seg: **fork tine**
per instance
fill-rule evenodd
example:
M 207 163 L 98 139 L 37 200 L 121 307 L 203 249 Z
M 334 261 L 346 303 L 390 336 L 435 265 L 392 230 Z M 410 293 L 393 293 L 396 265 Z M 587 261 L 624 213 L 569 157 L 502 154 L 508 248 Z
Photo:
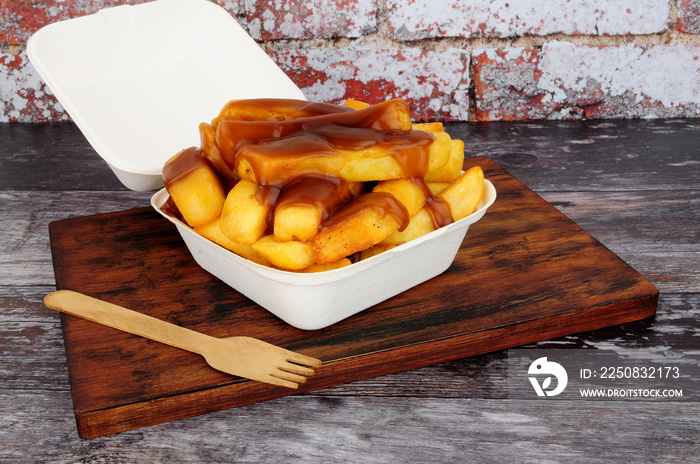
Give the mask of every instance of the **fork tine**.
M 269 374 L 270 376 L 280 380 L 286 381 L 293 382 L 297 384 L 303 384 L 308 380 L 305 376 L 281 370 L 278 370 L 274 372 Z
M 278 368 L 281 370 L 292 373 L 302 375 L 307 377 L 315 374 L 315 371 L 313 369 L 293 363 L 288 362 Z
M 299 387 L 298 383 L 290 381 L 277 378 L 272 374 L 270 374 L 267 379 L 261 381 L 271 384 L 285 387 L 295 389 Z
M 317 367 L 323 365 L 321 360 L 292 351 L 287 351 L 287 355 L 286 361 L 305 366 Z

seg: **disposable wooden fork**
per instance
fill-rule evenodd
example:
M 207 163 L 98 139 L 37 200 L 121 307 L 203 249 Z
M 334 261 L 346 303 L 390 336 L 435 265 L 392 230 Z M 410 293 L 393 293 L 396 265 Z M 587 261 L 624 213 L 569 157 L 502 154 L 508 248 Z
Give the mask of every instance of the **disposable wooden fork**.
M 217 338 L 175 325 L 129 309 L 75 292 L 66 290 L 61 290 L 48 294 L 44 299 L 44 304 L 49 308 L 105 325 L 117 329 L 202 355 L 210 366 L 216 369 L 236 376 L 291 388 L 296 388 L 315 372 L 311 367 L 317 367 L 323 364 L 320 360 L 284 349 L 254 338 L 237 336 L 225 338 Z

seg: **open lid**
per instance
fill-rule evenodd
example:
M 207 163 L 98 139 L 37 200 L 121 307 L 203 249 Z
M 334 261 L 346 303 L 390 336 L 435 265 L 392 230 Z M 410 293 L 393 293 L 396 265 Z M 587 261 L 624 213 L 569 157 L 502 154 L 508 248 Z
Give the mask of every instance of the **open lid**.
M 158 0 L 138 5 L 124 5 L 102 10 L 97 13 L 48 25 L 33 35 L 28 42 L 28 56 L 36 69 L 92 146 L 107 162 L 125 186 L 134 190 L 151 190 L 162 186 L 161 171 L 163 164 L 180 149 L 199 145 L 198 123 L 211 121 L 229 100 L 245 98 L 306 98 L 298 88 L 252 39 L 226 10 L 206 0 Z

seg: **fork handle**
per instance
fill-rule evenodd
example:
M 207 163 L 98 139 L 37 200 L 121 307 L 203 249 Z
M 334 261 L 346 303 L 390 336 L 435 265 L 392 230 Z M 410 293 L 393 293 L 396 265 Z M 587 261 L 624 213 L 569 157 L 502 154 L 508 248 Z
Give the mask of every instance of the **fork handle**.
M 213 337 L 182 327 L 161 320 L 120 306 L 73 291 L 65 290 L 58 290 L 45 296 L 44 304 L 49 308 L 117 329 L 132 334 L 137 335 L 198 354 L 202 354 L 199 347 Z

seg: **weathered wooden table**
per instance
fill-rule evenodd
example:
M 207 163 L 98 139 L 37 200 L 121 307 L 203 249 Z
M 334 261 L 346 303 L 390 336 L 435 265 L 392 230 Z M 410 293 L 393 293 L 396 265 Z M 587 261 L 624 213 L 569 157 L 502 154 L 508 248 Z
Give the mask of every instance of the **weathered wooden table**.
M 68 218 L 148 206 L 150 193 L 134 193 L 123 188 L 73 125 L 0 125 L 0 198 L 3 234 L 0 286 L 0 463 L 136 463 L 269 462 L 479 462 L 566 462 L 589 463 L 630 462 L 700 462 L 700 406 L 697 402 L 567 401 L 546 402 L 508 398 L 506 350 L 481 355 L 87 440 L 77 437 L 60 316 L 42 305 L 42 296 L 55 289 L 48 223 Z M 700 342 L 700 119 L 623 121 L 450 124 L 447 131 L 467 143 L 467 156 L 488 156 L 578 224 L 658 287 L 660 294 L 656 317 L 538 343 L 529 347 L 571 349 L 614 349 L 623 353 L 697 352 Z

